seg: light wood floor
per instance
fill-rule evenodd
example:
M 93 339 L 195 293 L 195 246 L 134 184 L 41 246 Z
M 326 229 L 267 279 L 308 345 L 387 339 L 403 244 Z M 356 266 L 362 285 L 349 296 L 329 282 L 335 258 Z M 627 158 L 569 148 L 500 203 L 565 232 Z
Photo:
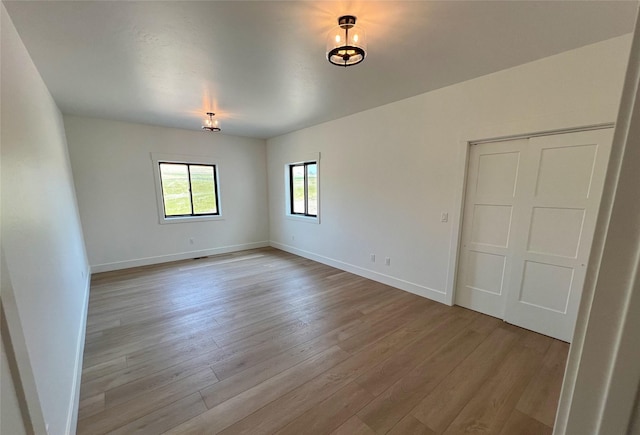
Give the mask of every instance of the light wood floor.
M 226 255 L 95 275 L 92 281 L 82 380 L 78 433 L 95 435 L 104 433 L 239 434 L 449 434 L 472 433 L 495 434 L 551 434 L 568 348 L 568 344 L 503 323 L 497 319 L 457 307 L 450 307 L 317 263 L 273 249 L 261 249 Z

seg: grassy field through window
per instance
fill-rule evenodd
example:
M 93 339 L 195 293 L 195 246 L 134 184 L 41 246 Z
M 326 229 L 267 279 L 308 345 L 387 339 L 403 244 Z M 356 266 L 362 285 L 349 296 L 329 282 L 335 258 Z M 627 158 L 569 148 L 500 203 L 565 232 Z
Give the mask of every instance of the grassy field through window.
M 307 214 L 316 216 L 318 210 L 317 203 L 317 189 L 318 185 L 317 168 L 317 164 L 311 164 L 307 166 L 308 190 L 308 207 Z
M 291 178 L 292 198 L 292 213 L 297 214 L 302 214 L 310 216 L 317 216 L 318 208 L 318 186 L 317 163 L 303 164 L 291 165 L 291 170 L 290 174 Z M 306 196 L 305 193 L 305 181 L 306 183 Z
M 217 208 L 214 167 L 210 165 L 194 165 L 167 163 L 160 163 L 160 171 L 165 213 L 167 217 L 174 216 L 216 214 Z M 192 209 L 191 198 L 193 198 L 193 211 Z
M 305 214 L 305 192 L 304 183 L 305 179 L 304 174 L 304 166 L 294 166 L 292 169 L 292 175 L 293 179 L 292 183 L 293 189 L 293 212 L 298 213 Z

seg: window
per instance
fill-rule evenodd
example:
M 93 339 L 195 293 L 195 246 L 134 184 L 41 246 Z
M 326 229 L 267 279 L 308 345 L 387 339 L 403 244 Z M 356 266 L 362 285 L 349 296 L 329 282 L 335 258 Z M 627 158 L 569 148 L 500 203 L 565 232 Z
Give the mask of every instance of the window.
M 164 162 L 159 162 L 159 168 L 162 193 L 164 214 L 164 218 L 219 215 L 216 175 L 216 166 L 211 164 L 199 164 Z
M 318 214 L 318 165 L 316 161 L 308 161 L 310 162 L 298 163 L 289 165 L 289 178 L 290 214 L 294 216 L 303 216 L 317 218 Z
M 159 224 L 170 224 L 200 221 L 222 220 L 219 179 L 220 175 L 220 167 L 215 160 L 208 156 L 202 156 L 150 153 L 155 181 L 158 218 Z

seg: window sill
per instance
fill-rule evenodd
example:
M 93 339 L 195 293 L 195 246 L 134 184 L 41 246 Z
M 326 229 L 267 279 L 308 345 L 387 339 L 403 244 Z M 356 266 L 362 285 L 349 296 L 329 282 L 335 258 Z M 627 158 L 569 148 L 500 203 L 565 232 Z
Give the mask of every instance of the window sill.
M 318 217 L 300 216 L 290 214 L 286 214 L 285 217 L 286 219 L 304 222 L 315 224 L 319 224 L 320 222 L 319 215 Z
M 162 217 L 159 222 L 161 224 L 188 223 L 191 222 L 214 221 L 224 220 L 224 216 L 190 216 L 188 217 L 178 217 L 168 218 Z

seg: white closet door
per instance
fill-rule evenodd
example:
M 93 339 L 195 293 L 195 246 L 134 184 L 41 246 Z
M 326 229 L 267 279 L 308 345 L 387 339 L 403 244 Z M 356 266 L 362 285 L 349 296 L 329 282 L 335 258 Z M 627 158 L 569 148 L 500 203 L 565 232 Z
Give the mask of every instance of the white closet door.
M 462 232 L 462 242 L 456 289 L 456 304 L 503 319 L 510 323 L 566 341 L 571 340 L 577 316 L 609 154 L 613 130 L 607 129 L 536 137 L 527 139 L 472 145 L 470 152 Z
M 513 226 L 515 201 L 520 189 L 520 167 L 522 163 L 522 155 L 528 139 L 476 145 L 471 147 L 470 153 L 462 234 L 462 245 L 456 290 L 455 304 L 503 319 L 506 300 L 505 294 L 509 284 L 513 255 Z
M 514 240 L 510 286 L 507 292 L 505 321 L 569 342 L 573 333 L 597 216 L 611 144 L 613 129 L 608 129 L 531 138 L 525 149 L 521 175 L 521 187 L 514 206 L 520 230 Z

